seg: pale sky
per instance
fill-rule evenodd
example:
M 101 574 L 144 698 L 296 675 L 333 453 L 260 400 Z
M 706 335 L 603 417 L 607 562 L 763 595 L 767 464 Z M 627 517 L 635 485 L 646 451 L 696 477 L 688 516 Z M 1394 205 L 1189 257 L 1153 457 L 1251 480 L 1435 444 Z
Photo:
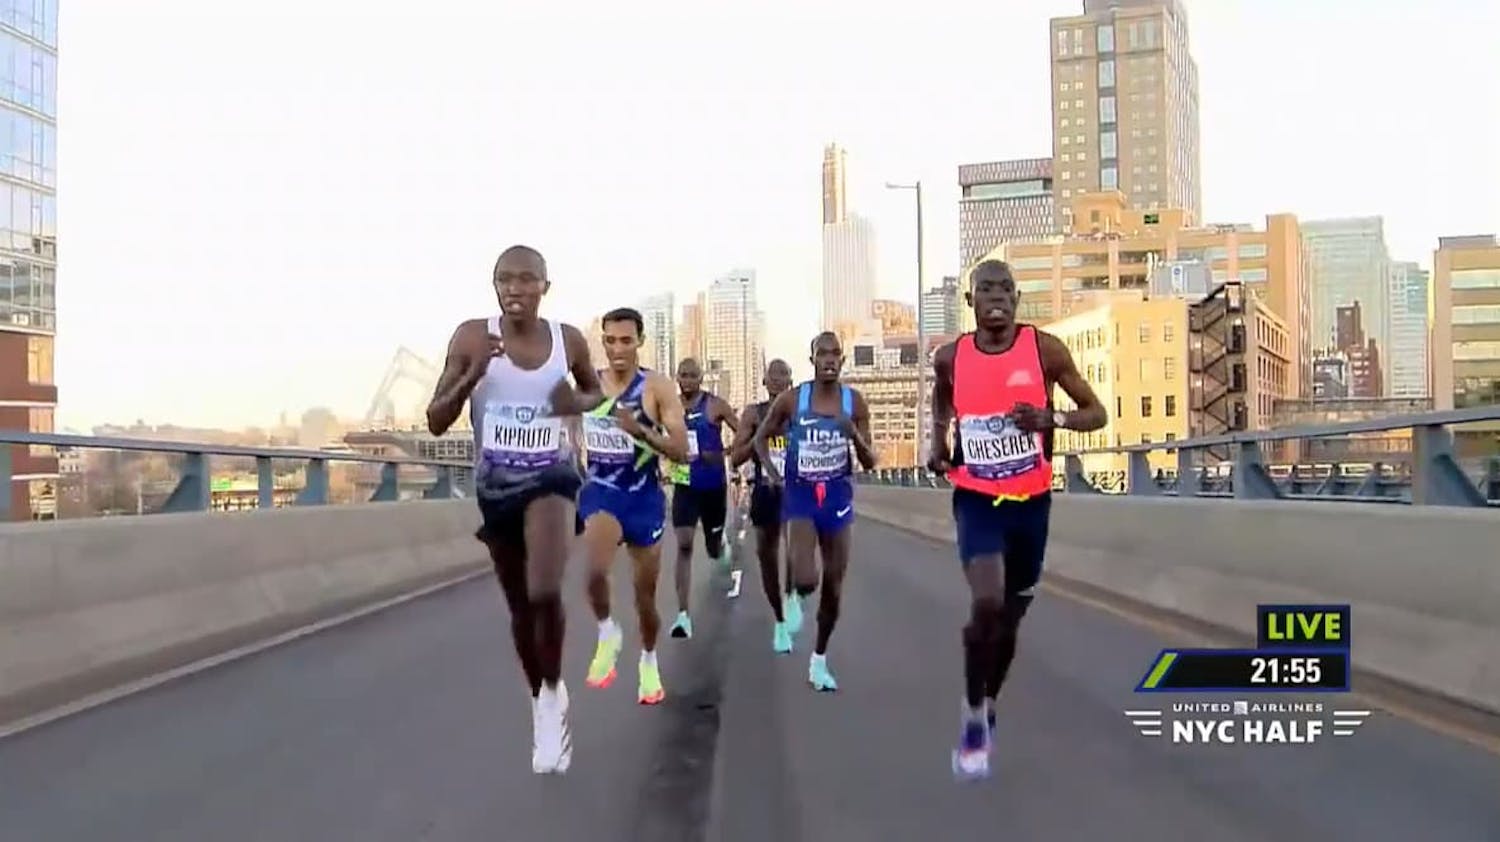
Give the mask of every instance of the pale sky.
M 320 405 L 360 418 L 398 345 L 438 362 L 455 323 L 494 310 L 488 275 L 498 250 L 521 241 L 545 252 L 554 284 L 543 313 L 576 322 L 665 289 L 684 299 L 733 266 L 754 266 L 771 323 L 770 351 L 803 365 L 820 277 L 820 157 L 827 141 L 849 149 L 851 208 L 872 218 L 878 230 L 881 294 L 915 300 L 912 194 L 882 190 L 884 181 L 924 181 L 928 283 L 957 271 L 957 164 L 1050 154 L 1048 18 L 1080 11 L 1083 0 L 895 4 L 774 0 L 721 11 L 704 2 L 609 3 L 430 0 L 66 0 L 60 21 L 58 423 L 65 428 L 136 420 L 240 428 Z M 1483 0 L 1188 0 L 1192 51 L 1199 65 L 1205 220 L 1260 223 L 1266 213 L 1292 211 L 1302 218 L 1383 214 L 1393 257 L 1429 264 L 1438 236 L 1500 231 L 1500 4 Z

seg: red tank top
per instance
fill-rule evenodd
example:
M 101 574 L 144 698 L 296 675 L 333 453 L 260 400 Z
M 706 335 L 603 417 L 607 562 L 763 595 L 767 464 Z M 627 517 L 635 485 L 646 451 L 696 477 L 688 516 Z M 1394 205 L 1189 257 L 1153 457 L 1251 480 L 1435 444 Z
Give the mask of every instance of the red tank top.
M 953 400 L 957 426 L 955 454 L 961 462 L 948 476 L 954 486 L 1005 500 L 1024 500 L 1052 490 L 1052 470 L 1041 433 L 1028 433 L 1018 430 L 1006 415 L 1019 402 L 1050 409 L 1050 398 L 1041 363 L 1036 329 L 1029 325 L 1020 325 L 1011 348 L 1003 353 L 986 353 L 977 348 L 973 332 L 965 334 L 957 339 L 953 376 L 954 396 Z

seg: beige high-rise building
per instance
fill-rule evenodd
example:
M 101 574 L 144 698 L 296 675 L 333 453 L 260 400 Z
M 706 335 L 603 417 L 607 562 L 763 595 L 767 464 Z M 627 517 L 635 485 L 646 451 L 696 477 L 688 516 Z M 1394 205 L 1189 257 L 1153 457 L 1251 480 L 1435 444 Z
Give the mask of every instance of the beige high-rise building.
M 706 328 L 705 324 L 706 300 L 705 294 L 700 292 L 695 296 L 694 300 L 684 305 L 682 311 L 682 317 L 676 328 L 676 357 L 674 364 L 688 358 L 693 358 L 702 363 L 705 352 Z
M 987 256 L 1009 262 L 1021 295 L 1017 316 L 1021 321 L 1045 324 L 1097 306 L 1097 293 L 1132 289 L 1153 295 L 1207 293 L 1212 286 L 1235 280 L 1280 318 L 1289 337 L 1293 367 L 1288 396 L 1302 395 L 1311 382 L 1310 305 L 1298 219 L 1292 214 L 1269 214 L 1261 231 L 1247 225 L 1192 226 L 1184 209 L 1129 210 L 1119 191 L 1073 197 L 1074 222 L 1067 234 L 1051 242 L 1000 246 Z M 959 308 L 961 331 L 974 329 L 972 308 Z
M 844 221 L 846 214 L 845 174 L 846 160 L 846 151 L 836 144 L 825 145 L 822 169 L 822 194 L 823 208 L 822 221 L 824 225 L 834 224 Z
M 764 362 L 764 316 L 757 306 L 755 270 L 737 269 L 722 276 L 713 282 L 705 296 L 704 339 L 705 350 L 701 361 L 705 370 L 723 372 L 720 395 L 737 409 L 756 399 Z
M 1429 290 L 1431 393 L 1436 410 L 1500 404 L 1500 243 L 1493 234 L 1440 238 Z M 1455 429 L 1455 437 L 1461 454 L 1491 454 L 1500 444 L 1500 424 L 1488 423 Z
M 1198 71 L 1190 52 L 1186 13 L 1180 0 L 1085 0 L 1082 15 L 1051 19 L 1052 61 L 1053 188 L 1059 229 L 1067 227 L 1071 198 L 1082 192 L 1120 190 L 1132 209 L 1178 208 L 1186 211 L 1192 221 L 1201 215 Z
M 640 355 L 640 365 L 672 375 L 674 373 L 677 356 L 676 346 L 675 301 L 672 293 L 663 293 L 645 298 L 638 307 L 644 324 L 644 339 Z

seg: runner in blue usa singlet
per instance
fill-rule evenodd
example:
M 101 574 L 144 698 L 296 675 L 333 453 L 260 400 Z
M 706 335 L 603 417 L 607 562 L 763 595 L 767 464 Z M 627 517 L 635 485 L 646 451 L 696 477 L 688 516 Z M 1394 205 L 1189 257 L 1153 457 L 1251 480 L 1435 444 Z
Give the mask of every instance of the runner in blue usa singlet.
M 811 343 L 814 379 L 778 396 L 755 435 L 755 448 L 771 484 L 783 484 L 782 515 L 788 537 L 787 545 L 797 599 L 803 600 L 819 587 L 819 578 L 813 550 L 821 549 L 823 594 L 818 608 L 817 639 L 809 664 L 808 681 L 814 689 L 826 692 L 838 689 L 826 660 L 827 645 L 838 619 L 843 579 L 848 566 L 854 501 L 852 474 L 856 456 L 865 469 L 873 468 L 877 460 L 870 444 L 868 407 L 860 392 L 839 382 L 844 360 L 840 340 L 831 332 L 823 332 Z M 784 475 L 777 467 L 771 450 L 772 438 L 785 435 Z

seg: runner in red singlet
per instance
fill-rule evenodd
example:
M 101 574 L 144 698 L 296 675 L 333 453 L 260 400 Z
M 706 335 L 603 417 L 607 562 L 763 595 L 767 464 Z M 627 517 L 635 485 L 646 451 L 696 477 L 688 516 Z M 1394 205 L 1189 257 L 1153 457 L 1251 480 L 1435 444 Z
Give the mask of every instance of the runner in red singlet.
M 986 260 L 973 268 L 967 300 L 975 312 L 976 330 L 937 350 L 934 361 L 933 421 L 929 468 L 947 474 L 954 487 L 952 504 L 959 552 L 972 597 L 970 620 L 964 630 L 966 697 L 960 742 L 952 757 L 954 774 L 961 778 L 987 777 L 994 729 L 994 704 L 1015 653 L 1018 626 L 1031 601 L 1041 573 L 1050 513 L 1052 429 L 1091 431 L 1105 426 L 1107 414 L 1060 339 L 1014 320 L 1019 295 L 1009 266 L 999 260 Z M 1078 407 L 1070 412 L 1053 409 L 1053 385 L 1060 386 Z M 949 449 L 949 428 L 957 446 Z

